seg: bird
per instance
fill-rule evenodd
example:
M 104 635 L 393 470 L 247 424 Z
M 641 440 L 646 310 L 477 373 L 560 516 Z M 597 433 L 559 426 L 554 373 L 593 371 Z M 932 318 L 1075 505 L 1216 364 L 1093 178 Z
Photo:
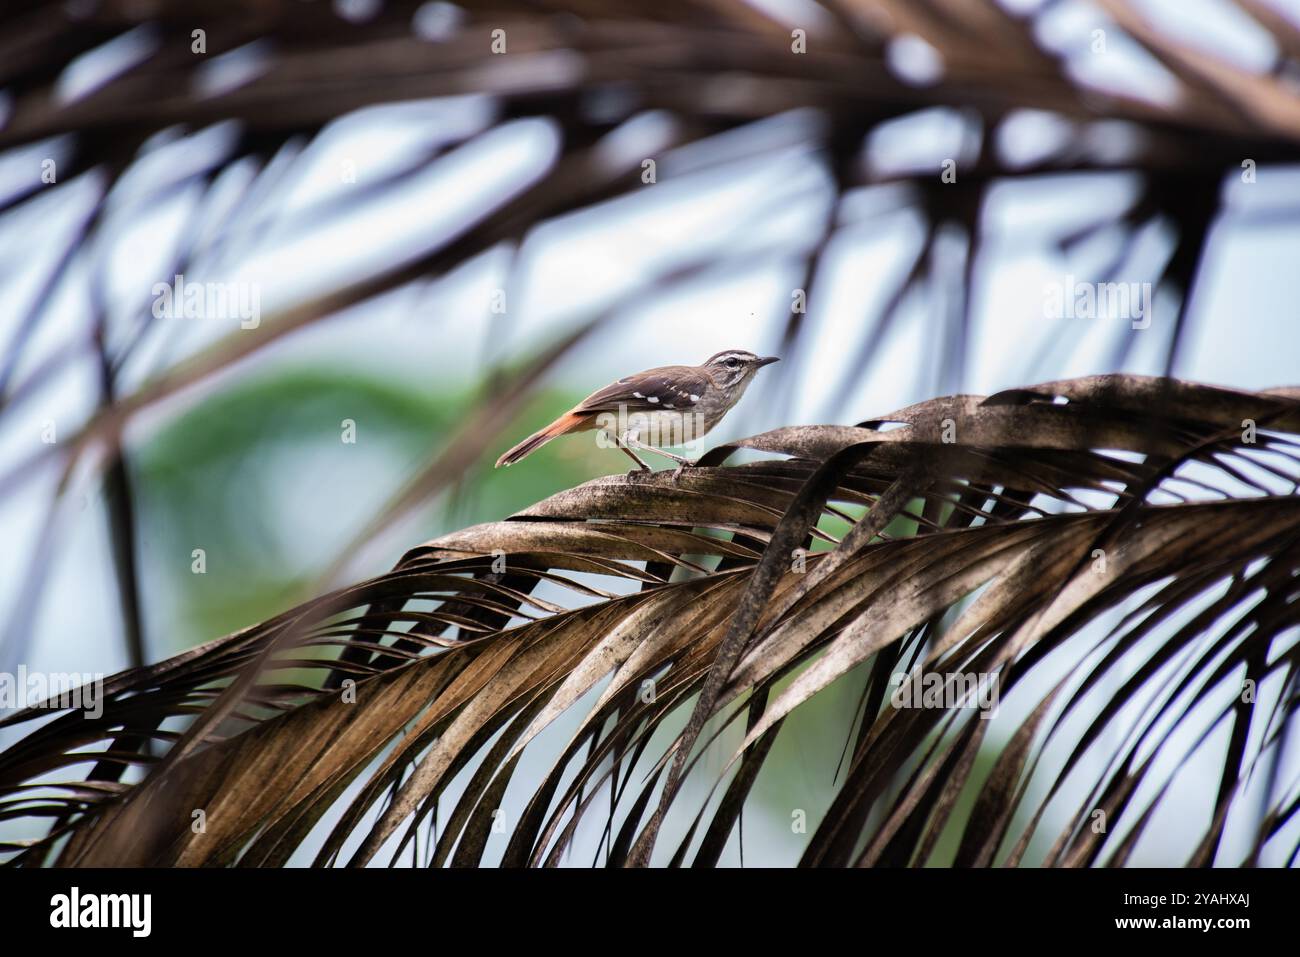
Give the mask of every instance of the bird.
M 667 366 L 653 368 L 619 379 L 598 390 L 556 420 L 505 452 L 496 462 L 496 467 L 513 465 L 558 436 L 599 429 L 616 443 L 644 471 L 651 470 L 633 449 L 657 453 L 678 463 L 680 469 L 695 465 L 687 459 L 665 451 L 659 445 L 677 446 L 698 439 L 710 431 L 741 398 L 759 369 L 780 359 L 774 355 L 765 357 L 740 349 L 729 349 L 716 353 L 699 366 Z

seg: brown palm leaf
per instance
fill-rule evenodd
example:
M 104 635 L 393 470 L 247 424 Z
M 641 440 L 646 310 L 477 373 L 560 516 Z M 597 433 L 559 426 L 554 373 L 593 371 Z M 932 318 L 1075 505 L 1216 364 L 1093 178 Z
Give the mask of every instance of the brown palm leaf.
M 278 865 L 305 854 L 318 865 L 400 862 L 426 840 L 432 864 L 481 864 L 494 830 L 510 834 L 495 860 L 511 866 L 560 863 L 584 823 L 602 830 L 608 864 L 716 864 L 786 719 L 842 678 L 858 687 L 861 726 L 819 727 L 819 735 L 851 738 L 846 770 L 802 854 L 805 865 L 933 863 L 946 831 L 957 864 L 1123 865 L 1149 825 L 1166 813 L 1176 772 L 1202 748 L 1218 754 L 1222 780 L 1211 814 L 1197 824 L 1188 863 L 1234 864 L 1296 856 L 1297 781 L 1269 779 L 1262 805 L 1241 800 L 1254 774 L 1276 767 L 1297 704 L 1300 547 L 1300 390 L 1244 393 L 1167 379 L 1109 376 L 1053 382 L 999 395 L 938 398 L 860 425 L 783 428 L 737 443 L 765 457 L 728 466 L 736 445 L 714 449 L 696 470 L 598 478 L 503 520 L 443 536 L 409 551 L 392 571 L 161 663 L 108 678 L 102 717 L 32 708 L 3 722 L 32 729 L 0 756 L 0 815 L 55 823 L 44 837 L 4 846 L 11 864 Z M 969 695 L 923 697 L 935 674 L 952 684 L 977 675 L 1018 718 L 999 742 L 987 733 L 999 723 Z M 542 775 L 515 781 L 520 757 L 558 717 L 583 714 Z M 1220 851 L 1229 820 L 1254 834 L 1244 858 Z M 97 763 L 133 767 L 120 784 L 73 773 Z M 512 781 L 526 793 L 519 820 L 501 821 L 502 798 Z M 663 840 L 667 820 L 685 837 Z

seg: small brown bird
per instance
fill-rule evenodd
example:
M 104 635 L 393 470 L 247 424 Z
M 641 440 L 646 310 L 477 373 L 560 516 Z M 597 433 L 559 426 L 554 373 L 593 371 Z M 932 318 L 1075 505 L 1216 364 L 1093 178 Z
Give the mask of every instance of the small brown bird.
M 684 467 L 694 464 L 657 446 L 678 446 L 700 438 L 712 429 L 741 398 L 758 369 L 777 361 L 779 357 L 761 357 L 743 350 L 733 349 L 717 353 L 700 366 L 670 366 L 654 368 L 620 379 L 592 394 L 574 408 L 506 452 L 496 462 L 497 467 L 516 463 L 557 436 L 599 429 L 609 437 L 645 471 L 650 469 L 632 449 L 659 453 Z

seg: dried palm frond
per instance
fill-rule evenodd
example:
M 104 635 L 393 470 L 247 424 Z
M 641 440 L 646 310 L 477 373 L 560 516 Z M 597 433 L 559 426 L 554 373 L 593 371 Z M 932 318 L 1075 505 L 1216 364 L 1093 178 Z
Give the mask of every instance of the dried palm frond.
M 318 865 L 400 860 L 428 830 L 433 864 L 479 864 L 522 753 L 559 715 L 592 701 L 547 774 L 522 782 L 528 798 L 499 863 L 557 864 L 585 819 L 606 828 L 608 864 L 716 863 L 786 718 L 841 678 L 860 685 L 862 724 L 819 731 L 853 736 L 846 774 L 802 855 L 805 865 L 926 864 L 945 829 L 956 828 L 958 864 L 1019 864 L 1058 794 L 1073 806 L 1040 859 L 1052 865 L 1124 864 L 1149 824 L 1163 815 L 1176 771 L 1222 727 L 1230 727 L 1213 814 L 1199 824 L 1189 863 L 1226 863 L 1219 851 L 1228 818 L 1254 812 L 1239 800 L 1252 772 L 1281 753 L 1296 708 L 1300 550 L 1300 389 L 1245 393 L 1165 379 L 1109 376 L 1052 382 L 998 395 L 938 398 L 859 425 L 784 428 L 710 451 L 696 470 L 597 478 L 503 520 L 442 536 L 409 551 L 391 572 L 309 602 L 259 625 L 106 682 L 102 717 L 32 708 L 2 723 L 33 728 L 0 756 L 0 815 L 55 820 L 47 837 L 6 847 L 11 864 L 277 865 L 309 846 Z M 899 704 L 904 674 L 989 677 L 1002 704 L 1025 714 L 996 751 L 973 805 L 957 810 L 993 724 L 971 697 Z M 1245 861 L 1295 852 L 1296 781 L 1269 781 Z M 462 771 L 467 780 L 433 839 L 439 799 Z M 692 821 L 683 840 L 656 844 L 665 818 Z M 139 768 L 138 777 L 69 774 L 83 765 Z M 720 801 L 700 806 L 685 777 L 719 790 Z M 1099 764 L 1083 761 L 1104 734 L 1120 739 Z M 719 747 L 728 759 L 720 776 L 698 760 Z M 726 465 L 739 446 L 767 454 L 762 460 Z M 738 744 L 719 741 L 732 724 L 744 729 Z

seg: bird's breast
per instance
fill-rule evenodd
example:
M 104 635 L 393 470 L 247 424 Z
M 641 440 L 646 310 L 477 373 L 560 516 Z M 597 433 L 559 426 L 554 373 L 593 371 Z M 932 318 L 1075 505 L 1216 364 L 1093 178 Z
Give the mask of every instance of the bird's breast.
M 707 407 L 703 409 L 683 410 L 640 410 L 626 413 L 626 423 L 617 431 L 636 431 L 640 441 L 659 447 L 669 447 L 687 445 L 703 437 L 715 425 L 721 416 L 714 414 Z

